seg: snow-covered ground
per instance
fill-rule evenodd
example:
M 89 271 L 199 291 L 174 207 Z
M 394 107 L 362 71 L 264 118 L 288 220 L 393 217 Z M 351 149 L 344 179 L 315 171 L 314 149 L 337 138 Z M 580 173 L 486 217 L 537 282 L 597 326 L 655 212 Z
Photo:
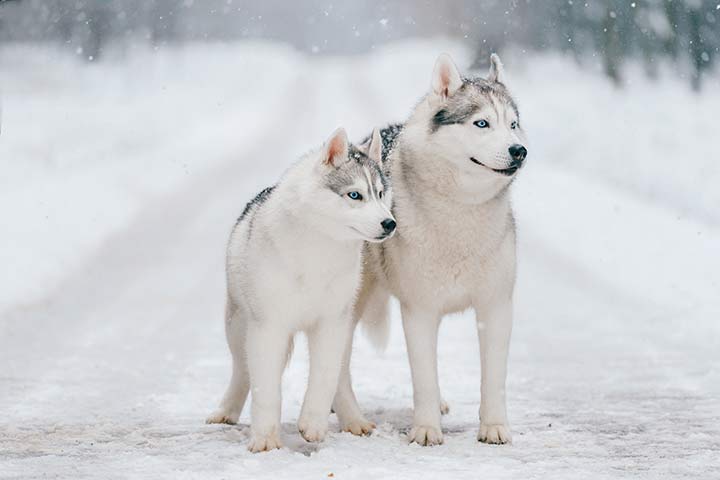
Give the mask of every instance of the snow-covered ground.
M 452 411 L 444 419 L 446 444 L 429 449 L 407 444 L 404 435 L 411 423 L 412 393 L 397 309 L 389 349 L 378 355 L 362 338 L 356 345 L 353 374 L 361 405 L 380 428 L 368 439 L 334 431 L 322 445 L 306 444 L 295 431 L 308 365 L 301 340 L 284 380 L 285 449 L 257 456 L 246 452 L 248 413 L 237 427 L 203 424 L 226 386 L 230 365 L 222 328 L 224 247 L 228 230 L 247 199 L 278 176 L 289 162 L 342 124 L 358 139 L 374 125 L 403 118 L 426 88 L 435 55 L 445 49 L 466 65 L 469 53 L 451 42 L 396 43 L 371 55 L 348 58 L 306 57 L 282 46 L 262 43 L 187 46 L 178 50 L 120 52 L 100 65 L 86 66 L 46 48 L 8 47 L 0 50 L 0 84 L 3 113 L 0 141 L 0 415 L 0 478 L 475 478 L 718 478 L 720 471 L 720 165 L 711 147 L 720 100 L 720 88 L 696 96 L 671 79 L 648 85 L 636 74 L 622 92 L 560 57 L 514 54 L 503 58 L 531 139 L 529 162 L 514 189 L 520 241 L 516 316 L 508 383 L 513 446 L 489 446 L 475 442 L 479 396 L 479 358 L 471 316 L 461 314 L 444 320 L 440 343 L 441 387 Z

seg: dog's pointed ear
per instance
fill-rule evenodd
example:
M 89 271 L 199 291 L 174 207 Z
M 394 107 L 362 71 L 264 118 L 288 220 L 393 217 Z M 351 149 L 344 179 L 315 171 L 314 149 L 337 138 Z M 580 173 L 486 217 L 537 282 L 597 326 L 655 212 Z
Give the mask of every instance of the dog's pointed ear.
M 336 166 L 341 162 L 346 160 L 348 155 L 349 147 L 347 132 L 341 127 L 336 129 L 330 137 L 325 143 L 323 147 L 321 156 L 323 164 L 329 166 Z
M 494 53 L 490 57 L 490 67 L 487 79 L 490 82 L 496 83 L 494 82 L 504 83 L 505 78 L 503 65 L 498 55 Z
M 382 141 L 379 128 L 374 128 L 371 137 L 367 152 L 368 157 L 379 165 L 382 164 Z
M 447 53 L 442 53 L 436 61 L 431 82 L 433 93 L 445 99 L 454 94 L 462 85 L 462 79 L 459 72 L 452 59 Z

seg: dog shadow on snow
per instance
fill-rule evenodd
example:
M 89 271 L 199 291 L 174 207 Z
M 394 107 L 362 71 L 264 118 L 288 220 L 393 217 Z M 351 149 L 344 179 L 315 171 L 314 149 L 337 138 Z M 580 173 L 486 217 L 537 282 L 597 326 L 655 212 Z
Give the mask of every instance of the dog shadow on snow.
M 407 442 L 406 434 L 412 429 L 413 412 L 411 408 L 379 408 L 372 411 L 366 411 L 366 417 L 376 424 L 376 428 L 370 436 L 387 439 L 393 439 L 403 442 Z M 311 443 L 304 440 L 298 431 L 296 422 L 285 422 L 281 424 L 282 432 L 281 437 L 284 449 L 307 456 L 309 456 L 323 448 L 332 437 L 321 443 Z M 250 439 L 250 424 L 240 423 L 236 425 L 224 425 L 222 430 L 225 434 L 225 440 L 235 444 L 239 442 L 246 446 Z M 447 436 L 453 436 L 474 430 L 478 427 L 475 423 L 461 424 L 454 424 L 443 426 L 443 433 Z M 328 436 L 346 435 L 350 437 L 351 433 L 341 432 L 335 414 L 331 413 Z
M 412 428 L 413 420 L 413 412 L 412 408 L 393 408 L 387 409 L 383 408 L 379 408 L 367 414 L 367 418 L 375 423 L 379 432 L 393 433 L 405 437 Z M 472 422 L 460 424 L 453 422 L 451 423 L 447 422 L 447 415 L 443 415 L 444 420 L 442 427 L 443 434 L 450 436 L 476 430 L 477 426 L 477 422 Z
M 296 422 L 285 422 L 281 424 L 282 431 L 281 436 L 283 448 L 294 452 L 309 456 L 320 449 L 322 443 L 309 443 L 304 440 L 298 431 Z M 224 435 L 224 440 L 235 445 L 242 444 L 245 448 L 250 440 L 251 434 L 250 425 L 239 423 L 235 425 L 222 425 L 221 428 Z M 338 432 L 337 423 L 331 422 L 329 432 L 331 434 Z

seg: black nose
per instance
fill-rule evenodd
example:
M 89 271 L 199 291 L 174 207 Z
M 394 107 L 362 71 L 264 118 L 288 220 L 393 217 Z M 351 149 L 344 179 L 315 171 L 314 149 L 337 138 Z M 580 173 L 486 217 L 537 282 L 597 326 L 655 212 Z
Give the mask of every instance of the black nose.
M 512 159 L 511 166 L 516 167 L 520 167 L 527 155 L 527 149 L 522 145 L 518 144 L 514 144 L 509 147 L 508 151 Z
M 381 222 L 381 227 L 382 225 L 385 234 L 390 234 L 396 228 L 396 224 L 395 220 L 388 218 Z

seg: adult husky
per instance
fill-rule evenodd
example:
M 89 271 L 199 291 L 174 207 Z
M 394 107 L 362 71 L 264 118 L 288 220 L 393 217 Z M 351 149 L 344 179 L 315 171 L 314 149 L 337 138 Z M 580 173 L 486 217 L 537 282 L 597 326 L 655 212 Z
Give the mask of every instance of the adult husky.
M 395 221 L 389 209 L 390 195 L 388 182 L 379 167 L 381 144 L 379 133 L 375 131 L 368 155 L 349 144 L 344 130 L 338 129 L 321 149 L 310 153 L 289 169 L 277 185 L 264 190 L 247 205 L 232 231 L 227 251 L 227 278 L 226 335 L 233 359 L 232 379 L 219 409 L 207 419 L 207 423 L 236 423 L 250 389 L 252 389 L 252 438 L 247 448 L 254 452 L 280 448 L 281 378 L 295 333 L 300 330 L 307 332 L 310 354 L 310 368 L 308 386 L 298 424 L 299 429 L 306 441 L 322 441 L 327 431 L 328 415 L 335 392 L 347 339 L 351 336 L 352 310 L 361 277 L 361 255 L 364 242 L 380 242 L 394 234 Z
M 491 68 L 487 78 L 462 78 L 450 57 L 444 53 L 437 60 L 432 77 L 431 91 L 420 102 L 404 125 L 391 127 L 382 131 L 386 164 L 393 182 L 394 198 L 393 212 L 400 226 L 397 235 L 386 243 L 366 246 L 363 283 L 354 315 L 370 323 L 384 324 L 389 296 L 394 294 L 400 302 L 414 390 L 414 424 L 408 438 L 422 445 L 440 444 L 443 440 L 440 423 L 441 403 L 437 374 L 437 339 L 439 322 L 444 315 L 473 308 L 476 314 L 482 369 L 479 441 L 491 443 L 508 443 L 511 439 L 506 413 L 505 386 L 507 357 L 512 321 L 512 296 L 515 279 L 515 229 L 508 189 L 526 156 L 525 140 L 515 103 L 503 82 L 502 64 L 496 55 L 491 56 Z M 366 422 L 359 411 L 351 388 L 348 368 L 344 367 L 335 401 L 335 411 L 343 418 L 354 417 L 357 423 Z

